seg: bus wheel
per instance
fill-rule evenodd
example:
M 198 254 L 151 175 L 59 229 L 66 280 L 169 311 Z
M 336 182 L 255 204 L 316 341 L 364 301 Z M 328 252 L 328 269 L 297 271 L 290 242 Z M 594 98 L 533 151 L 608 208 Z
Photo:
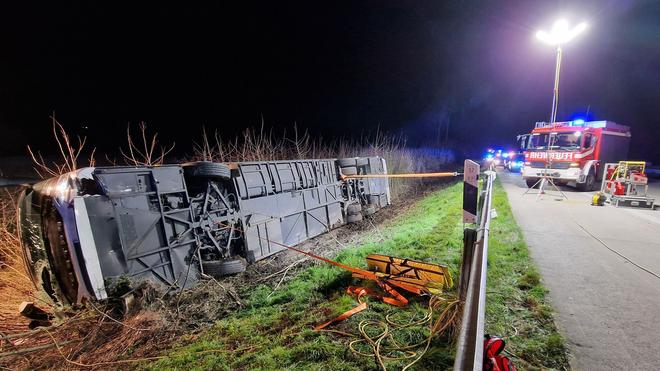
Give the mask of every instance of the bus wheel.
M 210 276 L 218 278 L 219 277 L 235 274 L 243 272 L 246 270 L 247 263 L 244 258 L 238 258 L 221 260 L 207 261 L 202 261 L 202 266 L 204 273 Z

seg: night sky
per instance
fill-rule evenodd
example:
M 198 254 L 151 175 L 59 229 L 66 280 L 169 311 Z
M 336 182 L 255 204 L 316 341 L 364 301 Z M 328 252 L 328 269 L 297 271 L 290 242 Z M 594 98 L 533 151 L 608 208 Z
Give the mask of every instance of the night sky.
M 566 120 L 589 111 L 589 118 L 611 120 L 633 127 L 632 158 L 660 162 L 660 14 L 660 1 L 526 1 L 427 1 L 269 2 L 238 5 L 118 5 L 114 2 L 87 2 L 74 6 L 60 4 L 3 6 L 0 17 L 0 132 L 5 139 L 0 147 L 0 156 L 23 154 L 28 143 L 46 152 L 54 150 L 48 117 L 52 111 L 71 133 L 86 135 L 100 151 L 113 151 L 123 143 L 126 123 L 144 121 L 166 142 L 176 140 L 179 154 L 190 150 L 192 140 L 199 137 L 203 125 L 229 136 L 264 119 L 267 128 L 289 128 L 295 124 L 325 138 L 352 137 L 380 129 L 405 134 L 412 146 L 449 144 L 459 152 L 473 155 L 489 145 L 512 145 L 516 134 L 530 131 L 535 121 L 547 121 L 550 114 L 554 68 L 554 50 L 533 38 L 537 28 L 548 29 L 560 15 L 575 23 L 584 20 L 591 24 L 587 32 L 565 47 L 558 119 Z

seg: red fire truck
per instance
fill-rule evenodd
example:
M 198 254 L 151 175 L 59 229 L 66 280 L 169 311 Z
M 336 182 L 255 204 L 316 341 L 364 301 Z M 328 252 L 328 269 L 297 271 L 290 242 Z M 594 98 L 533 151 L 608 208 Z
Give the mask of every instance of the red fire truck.
M 628 126 L 620 125 L 610 121 L 590 121 L 576 120 L 574 121 L 550 123 L 540 122 L 536 123 L 534 130 L 523 137 L 525 151 L 524 156 L 525 161 L 522 171 L 522 175 L 529 187 L 533 187 L 544 174 L 553 179 L 554 183 L 574 186 L 580 190 L 594 190 L 598 181 L 602 179 L 603 173 L 603 164 L 610 162 L 616 162 L 627 159 L 631 134 Z

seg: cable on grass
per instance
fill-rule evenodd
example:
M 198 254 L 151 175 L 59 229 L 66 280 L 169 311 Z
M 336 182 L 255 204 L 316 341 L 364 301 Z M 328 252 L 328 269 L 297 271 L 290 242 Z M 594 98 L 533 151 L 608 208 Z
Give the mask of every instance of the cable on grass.
M 432 295 L 429 300 L 428 309 L 422 318 L 402 323 L 393 320 L 393 313 L 387 315 L 384 320 L 363 320 L 358 325 L 358 335 L 331 329 L 323 329 L 319 331 L 335 333 L 345 336 L 359 338 L 350 342 L 348 346 L 351 352 L 359 356 L 374 358 L 382 371 L 388 370 L 384 362 L 411 360 L 402 370 L 407 370 L 419 361 L 427 352 L 433 339 L 437 336 L 444 334 L 453 337 L 455 329 L 460 327 L 462 301 Z M 397 342 L 394 336 L 397 331 L 411 327 L 424 325 L 428 326 L 429 334 L 423 341 L 413 344 L 401 344 Z M 358 349 L 358 344 L 365 344 L 371 348 L 371 352 L 365 352 Z M 435 313 L 439 313 L 436 318 Z

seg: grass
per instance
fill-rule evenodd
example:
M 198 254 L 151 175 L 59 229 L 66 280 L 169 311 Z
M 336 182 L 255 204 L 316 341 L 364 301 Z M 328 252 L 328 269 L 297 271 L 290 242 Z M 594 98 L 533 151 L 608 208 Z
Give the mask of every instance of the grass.
M 309 268 L 274 292 L 272 287 L 264 285 L 243 294 L 247 299 L 245 308 L 219 321 L 209 330 L 192 340 L 184 340 L 167 352 L 168 357 L 145 367 L 155 369 L 256 369 L 347 370 L 378 369 L 373 357 L 357 356 L 347 348 L 351 338 L 334 333 L 312 331 L 314 326 L 332 318 L 355 306 L 355 300 L 344 292 L 354 280 L 349 273 L 326 264 L 320 264 Z M 546 292 L 532 263 L 520 231 L 513 218 L 502 188 L 496 185 L 494 204 L 499 216 L 493 221 L 490 248 L 487 305 L 487 333 L 506 336 L 508 348 L 516 355 L 519 369 L 559 369 L 568 368 L 564 342 L 554 326 L 551 309 L 546 302 Z M 355 246 L 349 246 L 334 258 L 340 262 L 354 266 L 364 266 L 364 258 L 372 252 L 447 264 L 456 272 L 459 268 L 462 245 L 461 203 L 462 184 L 456 184 L 424 198 L 381 228 L 380 233 L 363 237 Z M 331 328 L 356 334 L 358 323 L 363 320 L 383 320 L 387 314 L 396 313 L 396 318 L 420 318 L 427 310 L 424 299 L 413 298 L 409 306 L 402 310 L 370 299 L 368 309 Z M 450 369 L 453 363 L 453 348 L 448 338 L 436 338 L 426 355 L 415 365 L 415 369 Z M 412 326 L 393 335 L 398 343 L 410 344 L 423 341 L 428 333 L 424 326 Z M 390 361 L 385 364 L 391 369 L 399 369 L 408 362 Z
M 531 370 L 544 369 L 569 369 L 565 341 L 557 331 L 553 317 L 553 311 L 546 298 L 547 290 L 543 287 L 541 277 L 530 256 L 521 231 L 515 222 L 505 193 L 498 181 L 494 190 L 493 203 L 498 215 L 492 222 L 488 264 L 486 333 L 503 336 L 507 342 L 507 350 L 516 356 L 513 359 L 519 369 Z

